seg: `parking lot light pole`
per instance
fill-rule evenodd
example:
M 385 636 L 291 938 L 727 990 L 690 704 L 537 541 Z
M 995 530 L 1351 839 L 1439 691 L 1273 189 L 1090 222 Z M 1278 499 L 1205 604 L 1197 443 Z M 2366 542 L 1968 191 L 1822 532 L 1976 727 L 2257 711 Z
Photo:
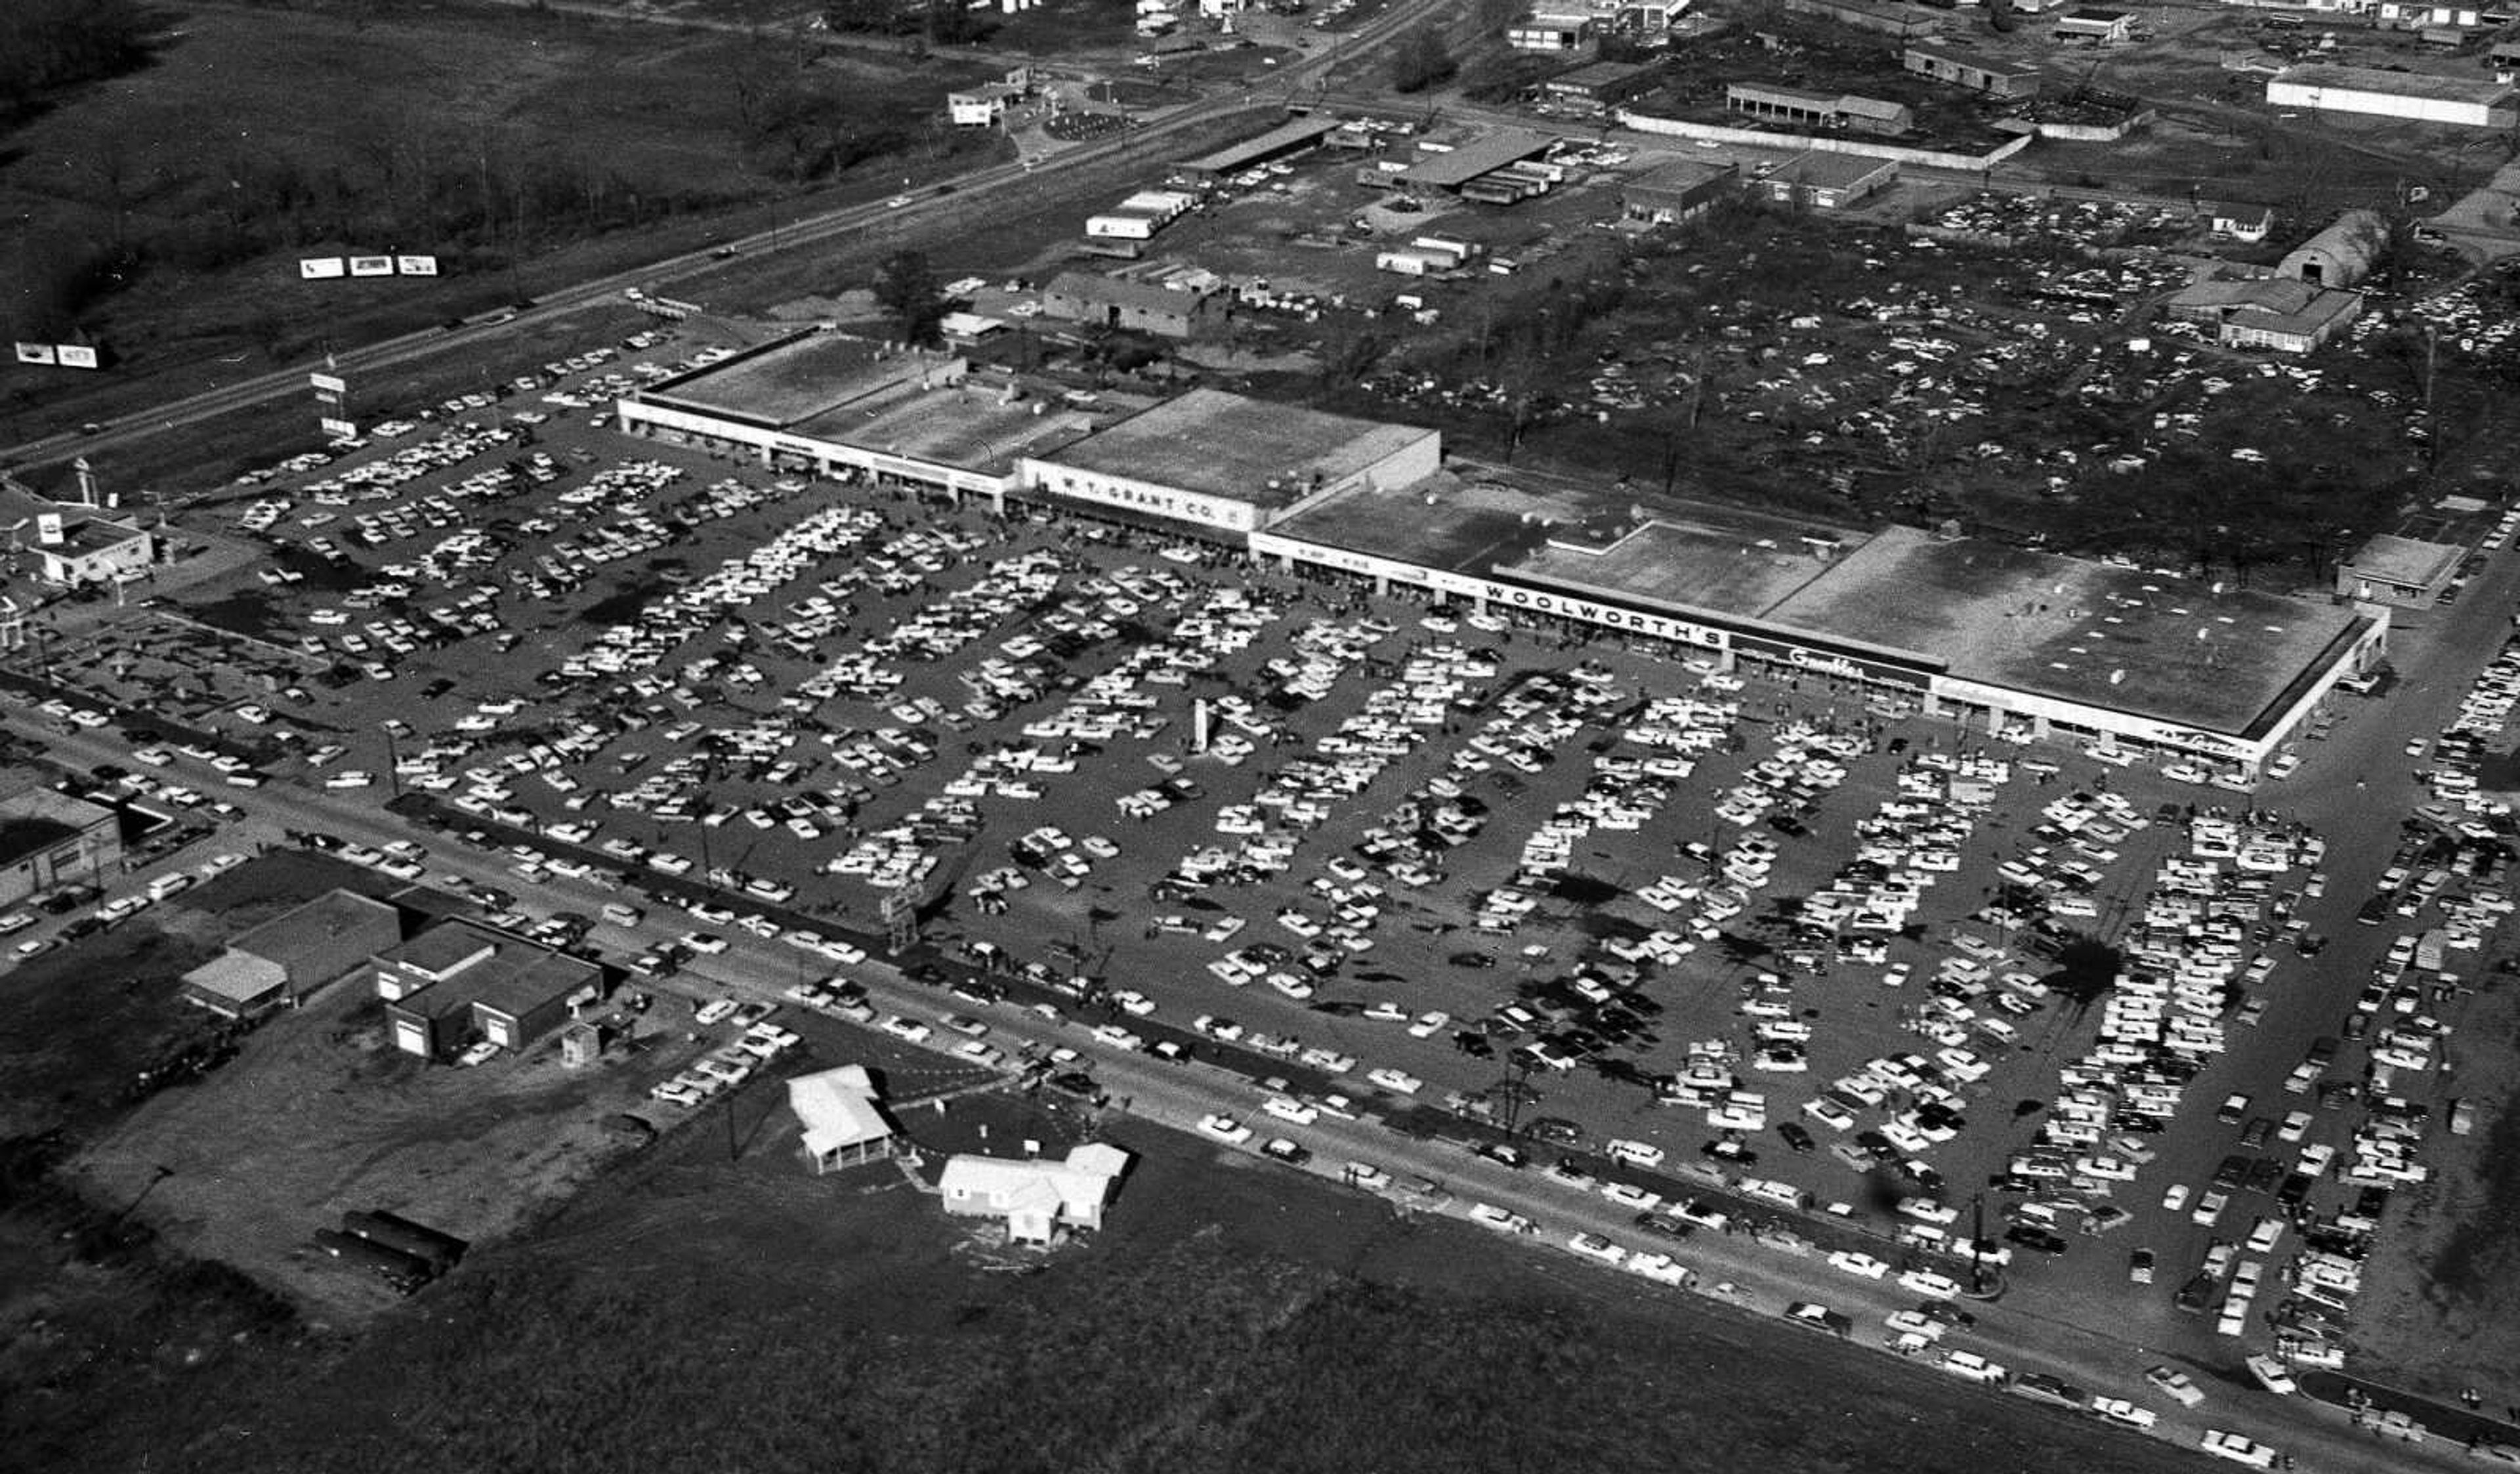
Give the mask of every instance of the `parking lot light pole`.
M 398 749 L 393 729 L 388 725 L 381 728 L 387 750 L 387 768 L 390 791 L 396 797 L 400 796 Z

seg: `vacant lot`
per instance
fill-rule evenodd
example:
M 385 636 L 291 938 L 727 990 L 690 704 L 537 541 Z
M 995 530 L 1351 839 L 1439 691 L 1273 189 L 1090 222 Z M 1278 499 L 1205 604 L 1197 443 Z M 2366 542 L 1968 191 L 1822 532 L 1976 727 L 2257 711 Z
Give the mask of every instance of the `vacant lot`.
M 322 344 L 386 336 L 538 290 L 536 264 L 574 242 L 597 240 L 604 249 L 567 262 L 570 276 L 703 245 L 714 212 L 780 197 L 831 203 L 937 169 L 959 153 L 994 145 L 941 126 L 940 95 L 986 70 L 969 63 L 801 48 L 793 39 L 600 23 L 508 6 L 419 4 L 361 14 L 208 8 L 187 15 L 150 68 L 89 90 L 13 136 L 0 159 L 0 252 L 26 264 L 0 302 L 14 337 L 82 335 L 108 344 L 120 365 L 111 376 L 13 376 L 0 432 L 18 435 L 113 411 L 118 384 L 189 365 L 194 376 L 153 384 L 153 395 L 242 375 Z M 349 251 L 436 252 L 442 278 L 301 282 L 293 258 Z
M 1694 1445 L 1728 1467 L 1764 1460 L 1811 1470 L 1905 1469 L 1923 1456 L 2106 1471 L 2184 1467 L 2182 1455 L 1972 1393 L 1929 1372 L 1825 1347 L 1786 1329 L 1506 1250 L 1456 1225 L 1405 1226 L 1372 1201 L 1245 1162 L 1220 1166 L 1209 1149 L 1160 1132 L 1122 1129 L 1116 1139 L 1140 1155 L 1106 1235 L 1027 1274 L 987 1273 L 955 1248 L 966 1235 L 887 1164 L 817 1180 L 801 1173 L 779 1120 L 733 1165 L 713 1131 L 697 1130 L 604 1182 L 531 1240 L 483 1254 L 366 1339 L 207 1338 L 243 1314 L 212 1292 L 176 1304 L 132 1273 L 127 1301 L 158 1300 L 168 1347 L 196 1349 L 192 1368 L 127 1356 L 114 1418 L 74 1425 L 64 1398 L 6 1403 L 12 1435 L 38 1434 L 52 1468 L 211 1467 L 231 1438 L 251 1438 L 259 1468 L 639 1467 L 663 1471 L 832 1461 L 867 1470 L 1060 1467 L 1103 1457 L 1127 1469 L 1517 1469 L 1572 1453 L 1586 1467 L 1660 1463 L 1674 1445 Z M 1819 1374 L 1833 1385 L 1831 1414 L 1816 1420 L 1788 1390 Z M 740 1405 L 740 1419 L 698 1412 Z

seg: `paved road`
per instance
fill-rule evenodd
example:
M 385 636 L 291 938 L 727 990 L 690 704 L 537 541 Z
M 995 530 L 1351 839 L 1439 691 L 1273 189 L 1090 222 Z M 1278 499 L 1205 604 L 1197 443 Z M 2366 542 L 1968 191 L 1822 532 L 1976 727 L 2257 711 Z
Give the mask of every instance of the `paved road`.
M 1054 1022 L 1012 1005 L 978 1007 L 957 1002 L 951 1005 L 986 1016 L 1000 1045 L 1062 1044 L 1087 1053 L 1113 1100 L 1134 1115 L 1190 1132 L 1208 1113 L 1228 1113 L 1255 1127 L 1255 1140 L 1289 1136 L 1316 1153 L 1311 1170 L 1336 1180 L 1350 1161 L 1369 1162 L 1403 1179 L 1424 1176 L 1454 1194 L 1444 1211 L 1458 1216 L 1480 1201 L 1525 1216 L 1540 1226 L 1533 1251 L 1558 1254 L 1570 1233 L 1589 1230 L 1633 1248 L 1671 1248 L 1701 1276 L 1695 1292 L 1754 1316 L 1773 1315 L 1794 1300 L 1817 1300 L 1855 1318 L 1859 1343 L 1879 1345 L 1884 1315 L 1917 1301 L 1893 1282 L 1866 1279 L 1740 1238 L 1704 1232 L 1672 1246 L 1637 1230 L 1629 1211 L 1537 1173 L 1513 1171 L 1447 1144 L 1405 1137 L 1370 1122 L 1329 1118 L 1297 1128 L 1259 1114 L 1260 1094 L 1247 1079 L 1207 1063 L 1176 1064 L 1097 1045 L 1077 1021 Z M 2016 1372 L 2045 1370 L 2093 1392 L 2125 1397 L 2163 1412 L 2162 1434 L 2189 1447 L 2208 1425 L 2236 1431 L 2295 1453 L 2304 1468 L 2344 1471 L 2454 1466 L 2453 1451 L 2378 1444 L 2351 1426 L 2344 1410 L 2304 1400 L 2281 1400 L 2190 1366 L 2209 1398 L 2191 1413 L 2140 1384 L 2142 1367 L 2171 1358 L 2140 1343 L 2009 1303 L 1976 1307 L 1981 1324 L 1947 1343 L 1981 1352 Z M 226 788 L 207 768 L 179 757 L 174 773 L 229 799 L 260 826 L 324 831 L 367 845 L 413 838 L 431 846 L 430 872 L 513 888 L 509 860 L 415 827 L 381 807 L 382 790 L 331 791 L 276 781 L 254 789 Z M 798 974 L 799 952 L 739 933 L 725 954 L 698 960 L 665 987 L 698 998 L 722 995 L 776 1003 Z M 109 735 L 63 729 L 22 705 L 0 710 L 0 724 L 44 742 L 70 764 L 129 763 L 129 744 Z M 879 1008 L 928 1018 L 948 1005 L 943 995 L 873 963 L 853 970 Z M 536 888 L 537 903 L 594 913 L 614 892 L 556 876 Z M 631 937 L 607 925 L 599 939 L 618 945 Z
M 833 239 L 879 225 L 901 229 L 963 208 L 973 199 L 1009 191 L 1066 169 L 1082 168 L 1153 149 L 1164 141 L 1243 114 L 1276 112 L 1306 84 L 1327 75 L 1331 68 L 1381 44 L 1441 6 L 1443 0 L 1396 0 L 1389 10 L 1344 36 L 1339 45 L 1290 63 L 1271 74 L 1267 92 L 1226 91 L 1139 128 L 1033 160 L 992 165 L 922 190 L 912 203 L 895 209 L 880 202 L 844 206 L 738 240 L 546 291 L 529 308 L 481 316 L 455 330 L 428 330 L 335 352 L 338 368 L 345 373 L 371 373 L 468 344 L 490 350 L 493 339 L 612 298 L 633 287 L 667 296 L 689 295 L 684 280 L 725 266 L 725 256 L 751 257 L 815 248 Z M 324 365 L 311 357 L 306 363 L 202 392 L 103 425 L 96 433 L 65 432 L 0 449 L 0 466 L 30 466 L 75 452 L 109 450 L 306 390 L 306 374 Z

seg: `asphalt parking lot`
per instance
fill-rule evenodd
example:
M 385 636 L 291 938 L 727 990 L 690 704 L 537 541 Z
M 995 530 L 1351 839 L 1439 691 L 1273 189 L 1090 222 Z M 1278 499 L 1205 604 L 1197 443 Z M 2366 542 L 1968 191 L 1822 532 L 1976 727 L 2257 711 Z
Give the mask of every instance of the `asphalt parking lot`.
M 278 756 L 263 772 L 359 803 L 412 790 L 513 842 L 519 884 L 618 873 L 641 916 L 595 929 L 608 956 L 659 976 L 738 930 L 878 933 L 886 895 L 914 897 L 933 942 L 1098 1030 L 1103 1050 L 1183 1045 L 1300 1094 L 1474 1144 L 1516 1127 L 1532 1172 L 1760 1205 L 1880 1263 L 1960 1273 L 1983 1260 L 2084 1323 L 2135 1324 L 2148 1343 L 2227 1361 L 2270 1332 L 2316 1364 L 2349 1333 L 2351 1281 L 2387 1207 L 2366 1190 L 2407 1184 L 2422 1114 L 2369 1102 L 2423 1091 L 2472 967 L 2507 916 L 2499 816 L 2442 808 L 2390 878 L 2369 826 L 2419 797 L 2463 806 L 2454 760 L 2436 763 L 2435 790 L 2343 788 L 2403 723 L 2502 724 L 2509 706 L 2456 688 L 2341 707 L 2337 739 L 2255 801 L 2176 779 L 2128 753 L 2002 740 L 1822 678 L 1728 675 L 1663 651 L 1241 568 L 1209 548 L 1090 524 L 946 511 L 617 436 L 592 423 L 604 395 L 690 349 L 662 340 L 518 391 L 504 423 L 463 406 L 350 459 L 265 477 L 210 515 L 276 546 L 271 562 L 208 603 L 263 654 L 259 667 L 203 662 L 160 625 L 108 636 L 128 658 L 92 670 L 108 699 L 176 692 L 176 717 Z M 164 778 L 208 788 L 221 775 L 176 751 Z M 871 966 L 837 946 L 797 970 Z M 2325 1060 L 2297 1094 L 2284 1085 L 2325 1041 Z M 2377 887 L 2388 926 L 2354 924 Z M 355 675 L 290 682 L 317 660 Z

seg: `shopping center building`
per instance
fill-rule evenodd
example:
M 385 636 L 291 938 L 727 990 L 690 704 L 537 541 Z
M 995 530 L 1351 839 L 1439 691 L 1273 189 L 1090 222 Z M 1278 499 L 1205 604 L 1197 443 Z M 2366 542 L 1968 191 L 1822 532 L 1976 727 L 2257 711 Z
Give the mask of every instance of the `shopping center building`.
M 2141 745 L 2246 778 L 2296 736 L 2343 679 L 2369 671 L 2387 652 L 2388 611 L 2375 603 L 2310 600 L 1897 526 L 1870 531 L 1499 470 L 1446 469 L 1438 431 L 1319 413 L 1202 388 L 1162 401 L 1073 394 L 974 375 L 966 361 L 817 333 L 767 346 L 624 397 L 615 411 L 624 430 L 739 452 L 810 474 L 953 498 L 982 495 L 1000 512 L 1026 502 L 1228 547 L 1285 570 L 1361 578 L 1453 603 L 1666 645 L 1717 666 L 1769 665 L 1870 702 L 1948 716 L 1985 733 Z

